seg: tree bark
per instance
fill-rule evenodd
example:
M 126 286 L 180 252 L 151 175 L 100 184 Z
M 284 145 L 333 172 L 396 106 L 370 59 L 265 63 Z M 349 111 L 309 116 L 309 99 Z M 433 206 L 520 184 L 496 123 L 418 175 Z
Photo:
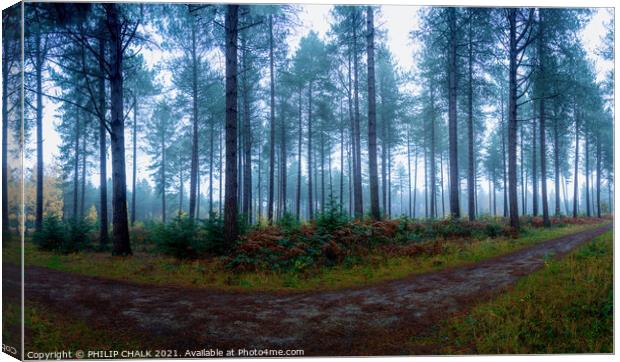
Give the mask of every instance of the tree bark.
M 532 132 L 532 205 L 533 209 L 532 213 L 534 217 L 538 215 L 538 194 L 537 163 L 537 149 L 536 144 L 537 144 L 536 140 L 537 128 L 536 119 L 534 118 L 532 122 L 533 131 Z
M 560 209 L 560 176 L 559 153 L 559 134 L 557 116 L 557 111 L 554 118 L 553 126 L 554 146 L 554 155 L 555 193 L 555 215 L 559 216 L 561 212 Z
M 43 182 L 44 176 L 43 141 L 43 131 L 42 127 L 43 107 L 42 97 L 43 99 L 42 85 L 43 52 L 41 48 L 41 35 L 39 25 L 38 23 L 35 27 L 35 73 L 37 93 L 36 122 L 37 148 L 37 156 L 36 167 L 37 171 L 36 188 L 36 200 L 35 223 L 35 230 L 41 231 L 43 214 Z
M 242 176 L 242 212 L 248 223 L 251 223 L 252 181 L 251 156 L 252 142 L 251 117 L 250 112 L 250 93 L 248 81 L 248 77 L 250 73 L 248 61 L 248 56 L 247 35 L 241 36 L 242 54 L 241 56 L 243 73 L 242 80 L 242 97 L 243 111 L 242 115 L 243 119 L 243 128 L 242 132 L 243 136 L 243 149 L 244 153 L 242 165 L 243 169 Z
M 133 152 L 132 156 L 133 160 L 132 169 L 132 197 L 131 220 L 131 226 L 133 226 L 135 222 L 136 218 L 136 193 L 137 155 L 137 106 L 138 108 L 136 96 L 134 92 L 133 100 L 134 106 L 134 110 L 133 114 L 134 116 L 132 137 L 133 135 Z
M 107 17 L 107 26 L 110 31 L 111 65 L 110 79 L 111 95 L 111 139 L 113 186 L 113 240 L 114 246 L 113 255 L 132 255 L 130 244 L 127 209 L 125 154 L 123 98 L 123 70 L 122 66 L 123 60 L 122 27 L 117 4 L 110 3 L 105 5 Z
M 472 18 L 472 9 L 469 9 L 468 46 L 468 98 L 467 102 L 468 112 L 468 128 L 467 132 L 468 136 L 468 176 L 467 180 L 468 194 L 468 212 L 469 220 L 472 221 L 476 219 L 475 204 L 475 194 L 474 165 L 474 143 L 473 120 L 473 49 Z
M 596 189 L 596 209 L 597 217 L 600 218 L 601 216 L 601 202 L 600 198 L 601 192 L 601 157 L 602 151 L 601 149 L 600 130 L 597 129 L 596 134 L 597 135 L 596 140 L 597 141 L 596 148 L 596 179 L 597 188 Z
M 199 163 L 198 152 L 199 154 L 198 133 L 198 65 L 196 41 L 196 28 L 195 17 L 191 16 L 191 20 L 192 60 L 192 109 L 193 113 L 192 118 L 192 142 L 191 155 L 190 178 L 189 209 L 189 219 L 194 220 L 195 216 L 197 189 L 197 179 Z
M 312 89 L 313 85 L 311 80 L 309 84 L 308 95 L 309 100 L 308 117 L 308 155 L 307 159 L 308 167 L 308 217 L 311 221 L 314 217 L 313 193 L 312 180 L 312 175 L 313 171 L 312 166 L 312 106 Z
M 449 147 L 450 183 L 450 213 L 452 218 L 460 218 L 459 196 L 458 163 L 457 130 L 457 68 L 457 38 L 456 9 L 452 7 L 448 9 L 449 46 L 448 73 L 448 109 Z M 434 158 L 431 162 L 431 166 L 434 171 Z M 435 217 L 433 213 L 435 209 L 431 209 L 431 214 Z M 432 194 L 434 198 L 434 184 Z M 432 208 L 434 203 L 432 200 L 431 206 Z
M 374 23 L 373 10 L 371 6 L 367 6 L 367 54 L 368 76 L 368 146 L 369 168 L 370 197 L 371 207 L 371 217 L 376 220 L 380 219 L 378 181 L 377 162 L 376 123 L 376 105 L 375 82 L 374 37 Z
M 540 164 L 541 172 L 541 190 L 543 217 L 543 225 L 546 227 L 550 227 L 549 212 L 548 208 L 547 195 L 546 172 L 546 155 L 545 124 L 545 102 L 544 91 L 539 104 L 540 138 L 540 156 L 541 160 Z M 544 74 L 544 67 L 545 55 L 544 51 L 545 29 L 544 31 L 545 20 L 543 16 L 543 10 L 539 8 L 539 23 L 538 46 L 540 61 L 540 70 L 541 74 Z
M 353 141 L 355 145 L 353 157 L 354 157 L 354 178 L 353 182 L 354 190 L 354 213 L 356 218 L 361 218 L 363 215 L 363 196 L 362 187 L 361 164 L 361 151 L 360 128 L 359 97 L 359 81 L 358 62 L 359 64 L 357 45 L 357 10 L 354 6 L 352 15 L 353 23 L 353 57 L 354 79 L 354 107 L 355 111 L 354 124 L 354 139 Z
M 516 152 L 517 130 L 517 62 L 516 13 L 516 9 L 508 9 L 509 35 L 509 113 L 508 136 L 508 166 L 509 189 L 510 223 L 511 227 L 519 230 L 519 220 L 517 198 L 517 175 Z
M 270 73 L 270 138 L 269 175 L 268 198 L 268 219 L 271 223 L 273 219 L 274 188 L 275 166 L 275 87 L 274 71 L 273 42 L 273 16 L 269 15 L 269 51 Z
M 590 192 L 590 163 L 589 136 L 587 130 L 584 131 L 585 148 L 584 152 L 585 160 L 585 178 L 586 186 L 585 184 L 586 198 L 586 213 L 587 217 L 591 216 Z
M 100 226 L 99 235 L 100 248 L 105 249 L 109 243 L 108 228 L 107 185 L 107 145 L 105 123 L 105 114 L 103 114 L 104 118 L 99 121 L 99 151 L 100 173 L 99 179 L 100 183 L 99 190 L 100 194 L 99 219 Z M 106 108 L 105 93 L 105 65 L 103 61 L 105 58 L 105 40 L 100 39 L 98 43 L 99 67 L 100 78 L 98 82 L 99 109 L 103 112 Z
M 73 176 L 73 207 L 72 218 L 77 220 L 78 214 L 78 193 L 79 171 L 79 164 L 80 146 L 81 128 L 82 120 L 80 116 L 81 112 L 78 111 L 78 116 L 76 120 L 76 130 L 74 144 L 74 163 L 73 167 L 74 171 Z
M 232 245 L 238 238 L 237 217 L 237 125 L 237 48 L 238 26 L 238 5 L 227 5 L 225 23 L 226 41 L 225 45 L 226 65 L 226 128 L 225 132 L 226 142 L 226 175 L 224 215 L 224 238 L 228 245 Z
M 299 89 L 298 100 L 299 105 L 298 114 L 298 127 L 299 131 L 298 136 L 298 163 L 296 193 L 296 219 L 300 221 L 301 211 L 301 189 L 302 167 L 302 144 L 303 124 L 302 113 L 302 88 L 300 85 Z
M 578 174 L 579 170 L 578 166 L 579 162 L 579 115 L 576 109 L 574 110 L 575 116 L 575 146 L 574 169 L 574 181 L 573 204 L 573 217 L 576 218 L 578 213 Z

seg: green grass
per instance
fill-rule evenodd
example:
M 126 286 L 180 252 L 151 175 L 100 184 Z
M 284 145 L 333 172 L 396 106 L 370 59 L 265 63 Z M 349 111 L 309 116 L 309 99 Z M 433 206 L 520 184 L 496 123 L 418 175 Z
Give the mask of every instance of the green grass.
M 80 253 L 61 255 L 38 250 L 36 246 L 28 241 L 25 245 L 26 264 L 45 267 L 62 271 L 146 284 L 256 291 L 283 290 L 320 290 L 359 286 L 382 281 L 396 279 L 416 273 L 421 273 L 473 263 L 492 257 L 512 252 L 516 250 L 551 238 L 574 233 L 593 227 L 592 225 L 571 225 L 562 227 L 524 229 L 517 239 L 502 238 L 478 240 L 471 240 L 464 242 L 445 242 L 443 253 L 433 256 L 419 255 L 411 257 L 405 256 L 390 256 L 378 253 L 366 258 L 362 263 L 351 266 L 342 265 L 334 267 L 317 269 L 304 272 L 248 272 L 238 273 L 227 269 L 219 259 L 188 261 L 179 261 L 169 257 L 144 253 L 137 254 L 131 257 L 114 257 L 106 253 Z M 17 245 L 4 249 L 3 257 L 7 260 L 14 260 L 20 251 Z
M 411 344 L 427 343 L 438 347 L 436 352 L 443 354 L 465 354 L 476 353 L 483 354 L 570 353 L 613 353 L 613 235 L 611 231 L 601 235 L 561 260 L 548 260 L 542 270 L 521 279 L 511 290 L 492 301 L 478 305 L 466 314 L 454 318 L 442 324 L 434 336 L 426 340 L 410 340 Z
M 91 325 L 84 322 L 50 310 L 39 304 L 27 302 L 24 312 L 25 346 L 25 352 L 49 352 L 62 350 L 66 351 L 87 350 L 134 350 L 140 348 L 139 337 L 121 330 L 107 331 L 100 328 L 95 328 Z M 12 304 L 4 304 L 3 309 L 3 322 L 5 330 L 19 330 L 20 322 L 19 306 Z

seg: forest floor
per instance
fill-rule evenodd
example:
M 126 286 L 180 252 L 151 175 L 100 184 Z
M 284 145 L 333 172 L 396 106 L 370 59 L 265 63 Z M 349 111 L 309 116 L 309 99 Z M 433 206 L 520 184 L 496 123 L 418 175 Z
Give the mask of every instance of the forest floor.
M 27 266 L 25 279 L 27 300 L 51 313 L 86 323 L 89 329 L 110 332 L 109 336 L 140 341 L 138 346 L 150 349 L 175 349 L 179 357 L 192 357 L 185 350 L 200 350 L 204 348 L 235 349 L 304 349 L 304 355 L 364 355 L 427 354 L 437 352 L 437 346 L 428 343 L 417 346 L 411 344 L 412 337 L 425 334 L 440 322 L 504 291 L 522 277 L 542 268 L 549 260 L 568 253 L 575 248 L 612 229 L 611 223 L 573 234 L 556 238 L 507 254 L 472 264 L 407 277 L 366 286 L 324 291 L 296 292 L 241 292 L 202 288 L 167 287 L 132 283 L 57 271 L 41 267 Z M 17 297 L 20 271 L 17 266 L 4 263 L 5 292 Z

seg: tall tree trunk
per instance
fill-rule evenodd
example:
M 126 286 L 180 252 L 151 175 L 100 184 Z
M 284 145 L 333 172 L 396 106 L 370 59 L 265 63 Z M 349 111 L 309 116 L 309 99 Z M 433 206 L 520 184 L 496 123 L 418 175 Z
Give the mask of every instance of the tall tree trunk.
M 79 213 L 80 219 L 83 219 L 85 215 L 85 203 L 86 181 L 86 170 L 87 158 L 86 147 L 87 135 L 85 129 L 85 132 L 82 137 L 83 137 L 81 147 L 81 156 L 82 154 L 81 163 L 82 161 L 81 168 L 81 184 L 80 205 L 80 209 Z
M 72 218 L 77 220 L 78 216 L 78 196 L 79 174 L 79 169 L 80 149 L 81 127 L 83 121 L 81 116 L 81 112 L 78 112 L 78 117 L 76 121 L 76 131 L 75 135 L 74 146 L 73 185 L 73 207 Z
M 452 7 L 448 9 L 449 46 L 448 73 L 448 109 L 449 147 L 450 183 L 450 212 L 452 218 L 460 218 L 459 195 L 457 131 L 457 59 L 457 33 L 456 8 Z M 431 166 L 434 170 L 434 159 L 431 159 Z M 434 218 L 433 210 L 430 210 Z M 433 187 L 433 198 L 434 196 L 434 184 Z M 433 207 L 433 201 L 430 206 Z
M 226 129 L 225 133 L 226 137 L 226 175 L 224 215 L 224 238 L 228 245 L 232 245 L 238 238 L 237 217 L 237 120 L 237 48 L 238 26 L 238 5 L 227 5 L 225 23 L 226 41 L 225 45 L 226 65 Z
M 130 244 L 127 209 L 127 201 L 125 153 L 123 98 L 123 55 L 122 28 L 117 4 L 109 3 L 104 5 L 107 13 L 107 26 L 110 31 L 111 65 L 110 85 L 111 91 L 111 139 L 113 186 L 113 255 L 132 255 Z
M 281 121 L 280 136 L 281 140 L 280 149 L 280 171 L 281 177 L 280 175 L 281 193 L 280 191 L 281 199 L 281 215 L 283 216 L 287 211 L 287 161 L 286 138 L 287 134 L 286 129 L 286 122 L 284 116 L 281 116 Z
M 585 148 L 584 152 L 585 160 L 585 180 L 586 184 L 585 186 L 586 206 L 586 213 L 587 217 L 591 217 L 590 196 L 590 163 L 589 136 L 587 131 L 584 131 Z
M 309 84 L 308 95 L 309 99 L 308 118 L 308 155 L 307 159 L 308 169 L 308 217 L 311 221 L 314 217 L 313 210 L 314 210 L 313 199 L 312 174 L 313 172 L 312 165 L 312 104 L 312 91 L 313 85 L 311 80 Z
M 162 213 L 162 223 L 166 224 L 166 161 L 166 143 L 165 145 L 166 140 L 163 132 L 160 140 L 161 150 L 161 177 L 160 181 L 162 186 L 161 191 Z
M 472 21 L 472 9 L 469 9 L 468 44 L 468 98 L 467 102 L 468 112 L 468 163 L 468 176 L 467 180 L 468 196 L 468 212 L 469 220 L 475 220 L 476 215 L 475 208 L 475 191 L 474 168 L 474 143 L 473 120 L 473 46 Z
M 368 80 L 368 146 L 369 168 L 370 197 L 371 209 L 371 216 L 376 220 L 380 219 L 379 199 L 377 162 L 376 123 L 376 105 L 375 82 L 374 37 L 374 23 L 373 10 L 371 6 L 367 6 L 367 46 Z
M 414 191 L 413 198 L 413 209 L 412 218 L 416 219 L 417 198 L 417 190 L 418 160 L 418 153 L 417 146 L 414 152 L 414 180 L 413 193 Z
M 44 175 L 43 144 L 43 131 L 42 127 L 43 109 L 43 104 L 42 100 L 43 96 L 42 89 L 42 83 L 43 53 L 41 47 L 41 35 L 39 25 L 35 25 L 35 73 L 37 93 L 36 122 L 37 148 L 37 156 L 36 167 L 37 171 L 36 188 L 36 200 L 35 223 L 35 228 L 37 231 L 41 230 L 43 214 L 43 183 Z M 6 82 L 6 77 L 3 81 Z
M 320 139 L 320 163 L 321 185 L 321 199 L 320 204 L 321 208 L 321 212 L 325 212 L 325 175 L 324 164 L 325 156 L 324 133 L 322 129 L 321 128 Z
M 354 174 L 353 180 L 354 198 L 354 213 L 356 218 L 361 218 L 363 215 L 363 202 L 361 174 L 361 151 L 360 128 L 359 99 L 359 72 L 358 70 L 359 66 L 357 43 L 357 8 L 353 7 L 352 21 L 353 35 L 352 43 L 353 47 L 353 58 L 354 80 L 353 89 L 354 87 L 354 111 L 355 113 L 353 129 L 353 141 L 355 146 L 353 152 L 354 166 L 353 170 Z
M 195 17 L 191 16 L 192 21 L 191 28 L 192 52 L 192 107 L 193 111 L 192 122 L 192 143 L 191 156 L 190 179 L 189 208 L 189 216 L 190 220 L 194 220 L 195 216 L 197 189 L 197 183 L 199 163 L 198 136 L 198 64 L 196 42 L 196 22 Z
M 561 212 L 560 209 L 560 176 L 559 153 L 559 134 L 557 116 L 557 111 L 554 118 L 553 126 L 554 144 L 554 170 L 555 178 L 554 176 L 555 188 L 555 215 L 559 216 Z
M 296 193 L 296 217 L 298 221 L 300 219 L 301 207 L 301 189 L 302 167 L 302 136 L 303 132 L 302 117 L 302 88 L 300 85 L 299 92 L 299 96 L 298 101 L 299 105 L 298 114 L 298 120 L 299 124 L 298 127 L 299 131 L 298 136 L 298 163 Z
M 242 78 L 242 103 L 243 107 L 242 118 L 243 149 L 242 178 L 242 212 L 247 222 L 251 224 L 252 183 L 251 155 L 252 143 L 251 117 L 250 112 L 250 93 L 248 79 L 250 72 L 248 56 L 247 34 L 241 37 L 242 54 L 241 56 L 243 73 Z
M 99 179 L 100 183 L 99 190 L 100 195 L 99 216 L 100 229 L 99 232 L 100 245 L 101 249 L 106 248 L 109 242 L 108 229 L 107 184 L 107 167 L 106 163 L 107 147 L 105 123 L 105 118 L 99 120 L 99 149 L 100 175 Z M 103 113 L 106 108 L 105 93 L 105 65 L 103 61 L 105 58 L 105 40 L 101 39 L 98 42 L 99 66 L 99 71 L 100 77 L 98 83 L 99 110 Z
M 522 125 L 518 128 L 520 128 L 520 135 L 519 139 L 520 145 L 520 172 L 521 184 L 522 212 L 524 216 L 527 212 L 527 208 L 526 187 L 527 179 L 524 175 L 524 170 L 525 166 L 524 161 L 524 144 L 523 146 L 524 132 L 523 134 L 524 126 Z
M 509 212 L 508 201 L 508 186 L 507 182 L 506 147 L 506 133 L 504 130 L 504 126 L 503 111 L 502 113 L 502 121 L 501 125 L 502 141 L 502 150 L 503 158 L 502 175 L 503 179 L 502 183 L 503 189 L 503 217 L 508 217 Z M 502 106 L 503 104 L 503 97 L 502 99 Z M 503 105 L 501 109 L 503 110 Z
M 407 134 L 406 138 L 407 146 L 407 160 L 408 192 L 408 217 L 412 217 L 413 214 L 412 209 L 412 201 L 411 178 L 411 148 L 410 131 L 411 125 L 409 122 L 406 127 L 407 127 Z
M 517 64 L 516 9 L 508 9 L 509 35 L 509 113 L 508 136 L 508 165 L 510 217 L 510 226 L 519 230 L 519 220 L 517 198 L 517 169 L 516 158 L 517 124 Z
M 430 187 L 430 218 L 437 218 L 436 201 L 436 166 L 435 143 L 435 122 L 434 105 L 433 92 L 431 88 L 431 106 L 433 109 L 431 117 L 430 132 L 430 173 L 429 177 Z M 451 199 L 452 202 L 452 196 Z M 457 199 L 458 202 L 458 196 Z
M 536 144 L 537 126 L 535 116 L 532 125 L 533 129 L 532 134 L 532 201 L 533 213 L 532 211 L 533 216 L 538 216 L 538 194 L 537 163 L 537 149 Z
M 137 167 L 137 111 L 138 113 L 137 106 L 138 108 L 136 96 L 134 92 L 133 101 L 134 106 L 134 110 L 133 133 L 133 152 L 132 156 L 133 160 L 132 171 L 132 198 L 131 221 L 131 226 L 133 226 L 135 222 L 136 218 L 136 189 Z
M 444 219 L 446 215 L 445 210 L 445 206 L 444 187 L 443 166 L 443 153 L 441 153 L 440 156 L 440 181 L 441 201 L 442 212 L 442 216 Z
M 575 116 L 575 146 L 574 169 L 574 181 L 573 204 L 573 217 L 576 218 L 578 213 L 578 174 L 579 170 L 578 166 L 579 162 L 579 115 L 576 110 L 574 110 Z
M 601 202 L 600 198 L 601 192 L 601 157 L 602 151 L 601 149 L 600 130 L 596 130 L 596 143 L 597 141 L 596 148 L 596 170 L 597 168 L 596 175 L 596 209 L 597 217 L 600 218 L 601 216 Z
M 344 198 L 343 200 L 344 194 L 344 127 L 344 121 L 343 112 L 342 99 L 340 99 L 340 191 L 339 196 L 340 210 L 341 214 L 343 212 Z
M 11 63 L 10 56 L 9 41 L 8 36 L 2 40 L 2 127 L 2 210 L 2 223 L 3 237 L 9 237 L 9 205 L 8 200 L 9 196 L 8 185 L 8 177 L 9 173 L 8 160 L 8 156 L 9 108 L 8 93 L 9 73 L 12 62 Z M 2 36 L 6 36 L 8 24 L 7 23 L 3 23 L 5 34 Z
M 270 223 L 273 219 L 274 188 L 275 152 L 275 81 L 274 76 L 273 37 L 273 16 L 269 15 L 269 51 L 270 73 L 270 149 L 269 161 L 270 165 L 269 170 L 268 207 L 268 219 Z
M 213 183 L 214 151 L 214 141 L 215 125 L 213 123 L 209 128 L 210 147 L 209 150 L 209 208 L 209 217 L 210 219 L 213 212 Z M 211 122 L 215 121 L 212 117 Z
M 541 189 L 543 217 L 543 223 L 545 227 L 550 227 L 549 212 L 548 208 L 547 195 L 546 172 L 546 151 L 545 128 L 545 96 L 543 92 L 539 105 L 540 137 L 540 147 Z M 545 59 L 544 46 L 545 37 L 544 39 L 545 32 L 544 28 L 545 22 L 543 15 L 543 10 L 539 8 L 539 24 L 538 45 L 538 49 L 540 60 L 540 72 L 544 75 L 544 65 Z

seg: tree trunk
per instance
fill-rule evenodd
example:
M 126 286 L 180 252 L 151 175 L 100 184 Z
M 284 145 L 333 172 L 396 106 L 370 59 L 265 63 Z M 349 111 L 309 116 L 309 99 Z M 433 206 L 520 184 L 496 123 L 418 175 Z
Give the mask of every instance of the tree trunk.
M 108 229 L 107 184 L 107 161 L 106 159 L 107 151 L 106 130 L 104 125 L 106 121 L 104 118 L 99 120 L 99 151 L 100 173 L 99 179 L 100 183 L 99 190 L 100 194 L 99 217 L 100 226 L 99 235 L 101 249 L 106 248 L 109 242 Z M 105 40 L 100 39 L 98 43 L 99 63 L 99 70 L 100 78 L 98 82 L 99 110 L 103 113 L 106 108 L 105 93 L 105 78 L 103 77 L 105 73 L 105 65 L 103 61 L 105 58 Z
M 298 136 L 298 167 L 296 191 L 296 216 L 297 220 L 300 220 L 301 208 L 301 189 L 302 167 L 302 135 L 303 131 L 302 112 L 302 88 L 300 85 L 299 92 L 299 96 L 298 101 L 299 105 L 298 114 L 298 127 L 299 131 Z
M 522 124 L 520 127 L 520 136 L 519 140 L 520 144 L 520 172 L 521 184 L 522 212 L 524 216 L 527 212 L 527 208 L 526 187 L 527 179 L 524 175 L 524 149 L 523 142 L 524 136 L 523 131 L 524 127 Z
M 460 218 L 459 198 L 458 161 L 457 132 L 457 82 L 456 78 L 457 68 L 457 38 L 456 9 L 453 7 L 448 8 L 449 45 L 448 74 L 448 106 L 449 150 L 450 180 L 450 213 L 452 218 Z M 431 161 L 431 166 L 434 171 L 434 157 Z M 434 198 L 434 185 L 430 185 L 433 187 L 432 192 Z M 433 208 L 430 213 L 435 217 Z M 431 200 L 431 209 L 435 203 Z
M 162 164 L 161 169 L 161 180 L 160 180 L 162 187 L 161 191 L 162 211 L 162 223 L 166 224 L 166 149 L 164 133 L 163 133 L 160 141 L 161 147 L 161 160 Z
M 585 178 L 586 186 L 585 184 L 586 198 L 586 213 L 587 217 L 591 217 L 590 190 L 590 176 L 589 178 L 590 170 L 590 163 L 589 136 L 587 132 L 588 131 L 584 131 L 585 147 L 584 153 L 585 159 Z
M 131 222 L 131 226 L 133 226 L 135 222 L 136 218 L 136 185 L 137 163 L 137 106 L 138 108 L 136 96 L 134 92 L 133 101 L 134 105 L 134 109 L 133 135 L 133 152 L 132 156 L 133 160 L 132 171 L 132 199 Z
M 313 174 L 312 163 L 312 87 L 313 85 L 311 80 L 309 84 L 308 95 L 309 99 L 308 118 L 308 157 L 307 161 L 308 165 L 308 217 L 311 221 L 314 217 L 313 212 L 314 208 L 313 201 L 312 172 Z
M 573 217 L 576 218 L 578 213 L 578 174 L 579 170 L 578 166 L 579 162 L 579 115 L 575 108 L 574 114 L 575 112 L 575 146 L 574 169 L 574 181 L 573 204 Z
M 359 64 L 357 45 L 357 9 L 353 6 L 353 57 L 354 79 L 354 107 L 355 111 L 354 124 L 354 139 L 353 141 L 355 145 L 353 157 L 354 157 L 354 178 L 353 182 L 354 190 L 354 212 L 356 218 L 361 218 L 363 215 L 363 198 L 362 187 L 361 164 L 361 151 L 360 128 L 359 99 L 359 81 L 358 62 Z
M 546 172 L 546 151 L 545 128 L 545 100 L 544 93 L 539 103 L 540 139 L 540 148 L 541 188 L 543 219 L 543 223 L 545 227 L 550 227 L 549 212 L 548 208 L 547 195 Z M 540 72 L 544 74 L 544 35 L 545 35 L 544 28 L 545 21 L 543 17 L 543 10 L 539 8 L 539 23 L 538 46 L 540 61 Z
M 416 219 L 417 199 L 417 187 L 418 165 L 418 152 L 417 146 L 414 151 L 414 175 L 413 196 L 413 207 L 412 218 Z
M 537 126 L 536 121 L 534 116 L 532 127 L 533 127 L 532 136 L 532 205 L 533 209 L 532 213 L 534 217 L 538 215 L 538 190 L 537 167 L 537 151 L 536 142 Z
M 473 49 L 472 18 L 472 9 L 469 10 L 468 45 L 468 98 L 467 102 L 468 112 L 468 176 L 467 180 L 468 194 L 468 216 L 471 221 L 475 220 L 476 214 L 475 209 L 474 158 L 474 147 L 473 118 Z
M 250 93 L 248 81 L 248 77 L 250 73 L 248 62 L 247 35 L 241 37 L 242 52 L 241 59 L 243 63 L 242 66 L 243 71 L 242 82 L 242 98 L 243 110 L 242 115 L 243 119 L 242 126 L 243 141 L 242 184 L 242 212 L 247 222 L 251 224 L 252 181 L 251 156 L 252 142 L 251 117 L 250 112 Z
M 74 146 L 73 185 L 73 207 L 72 218 L 77 220 L 78 214 L 78 201 L 79 165 L 80 147 L 81 127 L 82 121 L 81 117 L 81 112 L 78 112 L 78 117 L 76 120 L 76 131 L 75 135 Z
M 87 159 L 86 146 L 87 136 L 86 129 L 82 139 L 81 152 L 82 156 L 81 163 L 82 161 L 81 170 L 82 177 L 81 182 L 80 208 L 79 214 L 81 219 L 83 219 L 85 215 L 85 203 L 86 181 L 86 169 Z
M 281 207 L 280 209 L 282 217 L 287 211 L 287 167 L 286 132 L 286 122 L 283 115 L 281 117 L 281 122 L 280 136 L 281 140 L 280 149 L 280 175 L 280 179 L 281 189 L 280 193 L 281 201 Z
M 371 6 L 367 6 L 367 46 L 368 80 L 368 146 L 369 168 L 370 197 L 371 209 L 371 216 L 376 220 L 380 219 L 378 181 L 377 160 L 376 125 L 376 107 L 374 49 L 374 25 L 373 10 Z
M 600 218 L 601 216 L 601 202 L 600 198 L 601 192 L 601 155 L 602 151 L 601 149 L 600 130 L 597 130 L 596 133 L 597 137 L 596 138 L 597 143 L 596 146 L 596 170 L 597 168 L 596 175 L 596 209 L 597 217 Z
M 8 149 L 9 115 L 8 102 L 9 62 L 9 42 L 7 36 L 2 43 L 3 52 L 2 55 L 2 196 L 2 223 L 3 237 L 8 236 L 9 234 L 9 208 L 8 201 L 9 197 L 8 186 L 8 176 L 9 172 L 8 161 Z M 5 26 L 9 25 L 3 24 Z
M 518 230 L 519 228 L 519 220 L 517 198 L 517 168 L 516 159 L 517 125 L 517 54 L 516 23 L 516 9 L 508 9 L 509 33 L 509 113 L 508 136 L 508 164 L 510 219 L 510 226 Z
M 198 64 L 196 44 L 196 28 L 195 17 L 192 16 L 191 38 L 192 42 L 192 107 L 193 111 L 192 122 L 192 144 L 191 155 L 190 178 L 189 209 L 189 219 L 194 221 L 195 217 L 196 202 L 197 192 L 197 179 L 199 164 L 199 160 L 198 156 L 199 152 L 198 135 Z
M 237 217 L 237 120 L 237 48 L 238 26 L 238 5 L 227 5 L 225 23 L 226 41 L 225 45 L 226 65 L 226 129 L 225 133 L 226 137 L 226 175 L 224 215 L 224 238 L 228 245 L 232 245 L 238 238 Z
M 118 5 L 110 3 L 105 5 L 107 16 L 107 26 L 110 31 L 111 65 L 110 85 L 111 89 L 111 139 L 113 186 L 113 255 L 132 255 L 130 244 L 127 209 L 125 153 L 123 97 L 123 70 L 122 66 L 123 60 L 122 27 L 119 17 Z
M 430 175 L 429 179 L 430 185 L 430 218 L 437 218 L 436 201 L 436 166 L 435 143 L 435 124 L 434 97 L 433 88 L 431 88 L 431 105 L 432 109 L 430 129 Z M 451 209 L 451 217 L 458 217 L 458 204 L 457 205 L 457 214 L 453 213 L 454 209 Z M 452 193 L 451 196 L 451 202 L 454 201 Z M 453 191 L 455 187 L 453 182 L 452 187 Z M 458 194 L 456 198 L 457 204 L 458 202 Z M 452 165 L 456 165 L 451 163 L 451 171 L 452 169 Z M 456 182 L 458 184 L 458 178 Z M 458 191 L 458 186 L 456 188 Z
M 37 156 L 36 167 L 37 171 L 36 188 L 36 200 L 35 223 L 35 230 L 41 231 L 43 214 L 43 182 L 44 176 L 43 143 L 43 131 L 42 127 L 43 107 L 42 79 L 43 57 L 41 46 L 41 36 L 39 27 L 37 24 L 35 32 L 35 73 L 37 93 L 36 122 L 37 148 Z M 6 82 L 6 77 L 3 81 Z M 4 197 L 7 197 L 6 193 Z
M 344 198 L 343 200 L 344 194 L 344 127 L 343 108 L 342 103 L 342 99 L 340 99 L 340 158 L 340 191 L 339 196 L 340 210 L 341 214 L 343 212 Z
M 275 81 L 274 76 L 273 37 L 273 16 L 269 15 L 269 51 L 270 73 L 270 149 L 269 164 L 270 162 L 269 173 L 268 200 L 268 219 L 271 223 L 273 219 L 274 188 L 275 152 Z
M 411 125 L 409 122 L 407 125 L 407 135 L 406 139 L 407 145 L 407 164 L 408 186 L 408 217 L 412 217 L 413 213 L 412 210 L 412 206 L 411 173 L 411 150 L 410 129 Z
M 559 154 L 559 134 L 557 116 L 555 116 L 553 124 L 554 146 L 554 167 L 555 181 L 554 179 L 555 185 L 555 215 L 559 216 L 561 212 L 560 209 L 560 177 Z

